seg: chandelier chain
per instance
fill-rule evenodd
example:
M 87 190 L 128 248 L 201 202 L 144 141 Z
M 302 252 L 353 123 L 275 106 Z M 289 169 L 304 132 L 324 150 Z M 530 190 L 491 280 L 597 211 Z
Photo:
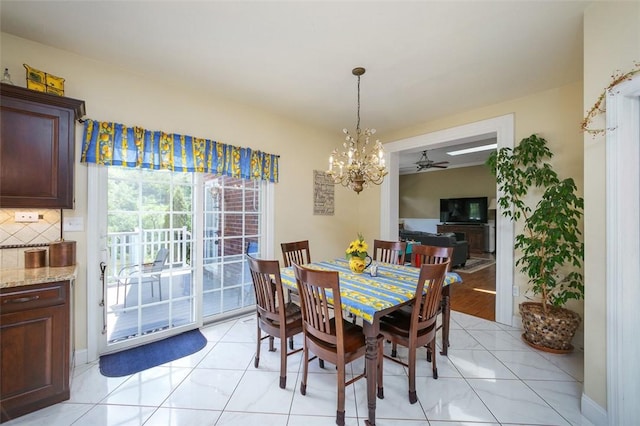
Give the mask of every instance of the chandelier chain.
M 345 151 L 334 149 L 329 158 L 329 168 L 326 172 L 336 184 L 340 184 L 353 190 L 358 194 L 366 187 L 370 185 L 381 185 L 388 172 L 385 166 L 384 151 L 381 142 L 377 139 L 373 145 L 369 145 L 371 136 L 375 134 L 377 130 L 366 128 L 363 131 L 360 127 L 360 109 L 361 105 L 360 90 L 360 78 L 365 72 L 365 68 L 359 67 L 352 70 L 352 74 L 357 76 L 357 111 L 356 134 L 352 136 L 347 129 L 343 129 L 343 133 L 346 135 L 343 144 Z
M 357 85 L 357 118 L 356 133 L 358 137 L 360 134 L 360 80 L 361 76 L 359 75 L 356 77 L 358 78 Z

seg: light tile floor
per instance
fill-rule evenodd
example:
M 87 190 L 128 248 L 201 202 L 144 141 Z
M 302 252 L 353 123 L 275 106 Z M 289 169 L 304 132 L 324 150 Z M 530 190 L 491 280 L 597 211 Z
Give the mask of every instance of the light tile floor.
M 76 367 L 73 375 L 70 400 L 5 423 L 6 426 L 45 424 L 49 426 L 76 425 L 106 426 L 121 425 L 311 426 L 335 424 L 336 396 L 335 370 L 328 364 L 323 371 L 316 362 L 311 365 L 306 396 L 300 395 L 301 353 L 289 357 L 286 390 L 279 389 L 279 352 L 269 353 L 264 340 L 259 369 L 253 367 L 255 344 L 255 317 L 251 315 L 202 328 L 209 344 L 196 354 L 127 377 L 107 378 L 100 374 L 97 362 Z M 583 373 L 583 354 L 577 350 L 571 355 L 554 355 L 536 351 L 521 342 L 520 330 L 459 313 L 452 312 L 451 344 L 448 357 L 437 355 L 439 379 L 434 380 L 422 348 L 417 375 L 418 404 L 408 403 L 406 370 L 393 362 L 384 363 L 384 400 L 377 400 L 377 425 L 431 426 L 472 425 L 591 425 L 580 413 Z M 363 425 L 367 414 L 365 381 L 361 380 L 346 389 L 346 422 L 348 426 Z M 360 371 L 364 364 L 360 361 L 353 364 L 354 371 Z M 302 344 L 299 335 L 296 339 L 297 348 Z M 399 355 L 404 358 L 407 353 L 399 349 Z

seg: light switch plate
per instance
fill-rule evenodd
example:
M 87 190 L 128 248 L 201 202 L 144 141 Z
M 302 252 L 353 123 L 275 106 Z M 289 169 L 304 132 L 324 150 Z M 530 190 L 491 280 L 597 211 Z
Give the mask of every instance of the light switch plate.
M 80 232 L 84 230 L 84 226 L 83 217 L 64 217 L 63 222 L 63 232 Z

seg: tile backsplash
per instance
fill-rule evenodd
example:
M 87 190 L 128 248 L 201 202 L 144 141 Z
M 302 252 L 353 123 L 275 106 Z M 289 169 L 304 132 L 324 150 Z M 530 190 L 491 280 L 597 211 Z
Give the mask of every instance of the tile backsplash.
M 39 209 L 0 209 L 0 268 L 19 268 L 24 267 L 24 251 L 33 248 L 34 245 L 41 245 L 50 243 L 60 239 L 61 229 L 61 210 Z M 23 211 L 37 212 L 39 216 L 38 222 L 24 223 L 15 221 L 15 213 Z

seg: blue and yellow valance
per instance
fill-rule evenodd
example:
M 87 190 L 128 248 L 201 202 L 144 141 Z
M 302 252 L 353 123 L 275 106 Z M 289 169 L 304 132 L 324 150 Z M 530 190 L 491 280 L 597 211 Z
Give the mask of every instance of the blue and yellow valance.
M 120 123 L 102 122 L 87 119 L 84 124 L 84 133 L 81 162 L 110 166 L 191 172 L 199 172 L 255 180 L 267 180 L 271 182 L 278 182 L 278 156 L 247 148 L 243 148 L 214 141 L 190 136 L 147 130 L 137 127 L 129 127 Z

